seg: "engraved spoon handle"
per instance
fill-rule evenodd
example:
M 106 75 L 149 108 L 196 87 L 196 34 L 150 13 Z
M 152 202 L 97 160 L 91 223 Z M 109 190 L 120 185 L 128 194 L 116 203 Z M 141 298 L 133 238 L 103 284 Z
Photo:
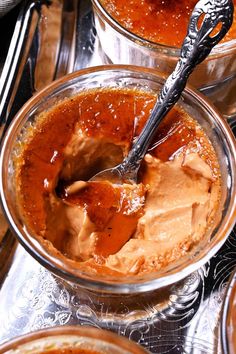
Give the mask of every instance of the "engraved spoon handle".
M 128 179 L 135 180 L 140 163 L 148 149 L 156 130 L 162 119 L 178 100 L 186 84 L 188 78 L 195 66 L 204 60 L 208 55 L 212 49 L 225 35 L 231 26 L 233 19 L 233 5 L 232 0 L 200 0 L 195 7 L 192 13 L 189 24 L 187 35 L 182 46 L 179 59 L 173 72 L 166 81 L 160 93 L 157 101 L 150 116 L 137 140 L 134 142 L 133 146 L 128 155 L 119 167 L 120 173 Z

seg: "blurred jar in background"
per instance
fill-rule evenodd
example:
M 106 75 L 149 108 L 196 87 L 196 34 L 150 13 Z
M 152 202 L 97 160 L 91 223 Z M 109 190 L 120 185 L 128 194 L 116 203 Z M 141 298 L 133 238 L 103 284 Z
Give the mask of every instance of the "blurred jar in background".
M 135 0 L 131 1 L 119 0 L 92 0 L 94 12 L 96 28 L 103 52 L 105 53 L 107 62 L 123 64 L 132 64 L 142 66 L 155 68 L 159 71 L 170 74 L 173 70 L 179 57 L 180 51 L 179 49 L 186 34 L 189 18 L 197 1 L 195 0 L 187 1 L 159 0 L 155 1 L 151 0 Z M 193 85 L 211 98 L 214 103 L 226 117 L 230 117 L 236 114 L 236 106 L 235 102 L 236 78 L 236 15 L 234 15 L 234 21 L 230 30 L 226 36 L 212 51 L 208 58 L 195 69 L 188 82 Z

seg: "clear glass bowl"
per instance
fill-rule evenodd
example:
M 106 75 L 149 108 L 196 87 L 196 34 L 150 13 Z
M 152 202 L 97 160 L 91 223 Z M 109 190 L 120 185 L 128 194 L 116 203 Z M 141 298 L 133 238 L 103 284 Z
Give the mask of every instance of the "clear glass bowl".
M 129 87 L 154 92 L 159 91 L 165 79 L 162 75 L 153 70 L 131 66 L 102 66 L 79 71 L 64 77 L 53 83 L 28 101 L 18 113 L 7 131 L 2 147 L 0 162 L 1 175 L 0 180 L 1 200 L 7 218 L 13 232 L 26 250 L 44 266 L 57 275 L 72 283 L 93 291 L 114 294 L 136 294 L 140 292 L 151 291 L 177 282 L 196 270 L 213 256 L 223 244 L 234 225 L 236 204 L 235 195 L 236 149 L 234 137 L 228 125 L 202 95 L 187 87 L 178 103 L 203 127 L 214 147 L 219 160 L 222 178 L 222 195 L 216 217 L 211 228 L 200 243 L 186 256 L 155 273 L 138 276 L 126 276 L 117 278 L 109 275 L 98 275 L 94 276 L 73 266 L 70 262 L 63 261 L 50 253 L 30 233 L 23 221 L 16 205 L 16 189 L 14 177 L 14 154 L 17 142 L 21 141 L 25 126 L 30 123 L 34 124 L 35 117 L 55 104 L 60 100 L 90 88 L 107 87 Z
M 155 68 L 159 71 L 169 74 L 173 71 L 180 54 L 180 49 L 178 48 L 151 42 L 140 37 L 130 32 L 122 26 L 115 20 L 111 16 L 104 8 L 99 0 L 92 0 L 95 23 L 95 27 L 100 41 L 102 50 L 105 54 L 108 62 L 116 64 L 129 64 Z M 203 90 L 205 94 L 212 97 L 214 103 L 227 117 L 236 114 L 235 96 L 236 78 L 236 39 L 215 46 L 208 57 L 194 70 L 189 79 L 189 83 L 199 89 Z
M 61 326 L 30 333 L 18 338 L 14 339 L 7 343 L 0 346 L 0 353 L 5 354 L 35 354 L 46 353 L 56 349 L 63 350 L 72 348 L 75 349 L 88 351 L 88 354 L 92 353 L 101 354 L 147 354 L 146 350 L 131 340 L 108 331 L 85 326 Z
M 236 269 L 232 275 L 229 282 L 226 292 L 223 307 L 221 322 L 221 340 L 223 352 L 225 354 L 236 354 Z

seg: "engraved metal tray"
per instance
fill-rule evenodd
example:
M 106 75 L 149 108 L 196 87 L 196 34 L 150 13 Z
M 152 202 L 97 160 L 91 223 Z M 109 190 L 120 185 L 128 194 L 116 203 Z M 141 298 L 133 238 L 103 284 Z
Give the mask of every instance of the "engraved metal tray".
M 12 338 L 37 329 L 59 325 L 67 325 L 74 324 L 89 325 L 108 329 L 125 336 L 139 343 L 152 353 L 189 353 L 206 354 L 222 353 L 219 329 L 223 302 L 228 280 L 236 264 L 236 227 L 217 255 L 201 268 L 182 281 L 171 286 L 162 297 L 161 305 L 154 298 L 150 302 L 140 295 L 140 314 L 133 313 L 132 309 L 121 301 L 117 305 L 122 316 L 122 321 L 117 322 L 115 318 L 109 317 L 101 303 L 99 312 L 88 292 L 85 303 L 81 298 L 79 293 L 69 285 L 54 276 L 31 257 L 18 243 L 14 242 L 10 233 L 6 234 L 0 248 L 0 343 Z M 93 25 L 92 10 L 90 0 L 76 2 L 77 10 L 77 17 L 74 40 L 75 53 L 73 63 L 73 70 L 104 63 L 104 57 L 98 42 Z

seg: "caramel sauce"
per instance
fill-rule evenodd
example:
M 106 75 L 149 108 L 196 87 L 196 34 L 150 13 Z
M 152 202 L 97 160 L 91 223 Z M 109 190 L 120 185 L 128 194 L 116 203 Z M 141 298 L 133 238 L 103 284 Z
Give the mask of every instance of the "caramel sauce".
M 160 127 L 155 135 L 153 143 L 149 149 L 149 153 L 163 161 L 168 161 L 171 156 L 177 151 L 186 146 L 192 141 L 196 138 L 196 134 L 195 130 L 196 128 L 196 124 L 183 118 L 183 112 L 176 110 L 171 110 Z M 137 125 L 136 136 L 140 134 L 144 124 L 144 119 L 141 119 Z
M 136 98 L 131 91 L 127 90 L 125 93 L 119 90 L 105 90 L 104 93 L 94 91 L 89 95 L 84 95 L 79 100 L 80 117 L 83 117 L 78 122 L 82 130 L 85 131 L 88 136 L 112 138 L 112 142 L 120 144 L 129 142 L 133 139 L 134 121 L 134 115 L 138 116 L 142 114 L 142 106 L 147 113 L 151 109 L 155 98 L 149 95 L 145 96 L 140 95 Z M 144 101 L 149 98 L 147 102 Z
M 85 136 L 104 139 L 129 147 L 133 139 L 141 130 L 150 113 L 156 99 L 155 94 L 129 89 L 120 89 L 104 89 L 90 90 L 81 93 L 72 99 L 67 99 L 59 103 L 55 107 L 39 116 L 34 128 L 29 128 L 26 133 L 16 161 L 17 170 L 16 181 L 18 188 L 18 204 L 24 216 L 27 226 L 31 228 L 35 234 L 44 236 L 48 229 L 47 206 L 51 195 L 60 200 L 56 194 L 56 189 L 65 157 L 64 150 L 76 129 L 81 130 Z M 99 235 L 96 245 L 96 255 L 103 257 L 113 253 L 117 252 L 135 230 L 138 220 L 142 214 L 142 208 L 145 189 L 142 185 L 135 191 L 135 195 L 141 202 L 138 207 L 133 205 L 134 195 L 126 190 L 115 188 L 108 183 L 98 186 L 94 183 L 89 183 L 82 193 L 73 194 L 65 198 L 65 203 L 72 203 L 85 207 L 90 219 L 96 226 Z M 203 132 L 196 123 L 184 112 L 178 108 L 174 108 L 167 116 L 160 126 L 149 152 L 163 161 L 167 161 L 184 149 L 198 151 L 201 156 L 210 166 L 212 171 L 218 170 L 213 148 Z M 59 240 L 55 239 L 50 239 L 54 246 L 62 251 Z M 100 270 L 100 263 L 90 265 L 95 272 Z
M 97 233 L 96 231 L 97 237 L 95 251 L 95 255 L 106 257 L 117 252 L 129 239 L 136 229 L 139 218 L 143 215 L 143 210 L 145 190 L 144 186 L 142 184 L 138 185 L 131 189 L 123 186 L 115 186 L 108 182 L 88 182 L 84 188 L 75 193 L 68 195 L 64 195 L 64 200 L 68 203 L 75 205 L 79 205 L 85 208 L 91 221 L 96 225 Z
M 61 106 L 59 110 L 57 108 L 49 113 L 48 119 L 44 120 L 44 115 L 38 120 L 41 121 L 39 128 L 29 128 L 29 140 L 31 141 L 26 143 L 24 155 L 18 158 L 22 159 L 23 167 L 19 172 L 19 180 L 21 184 L 21 204 L 26 213 L 31 225 L 37 234 L 45 230 L 45 215 L 43 211 L 45 202 L 44 198 L 52 191 L 55 186 L 55 181 L 61 168 L 63 157 L 63 151 L 70 138 L 74 128 L 77 117 L 75 111 L 78 107 L 72 99 L 66 104 Z
M 102 4 L 109 14 L 126 29 L 140 37 L 149 41 L 166 45 L 180 47 L 186 35 L 189 19 L 193 9 L 197 2 L 197 0 L 182 0 L 178 1 L 174 0 L 135 0 L 131 1 L 121 0 L 100 0 Z M 236 38 L 236 13 L 234 15 L 233 25 L 221 42 L 225 42 Z M 234 0 L 235 5 L 236 1 Z

